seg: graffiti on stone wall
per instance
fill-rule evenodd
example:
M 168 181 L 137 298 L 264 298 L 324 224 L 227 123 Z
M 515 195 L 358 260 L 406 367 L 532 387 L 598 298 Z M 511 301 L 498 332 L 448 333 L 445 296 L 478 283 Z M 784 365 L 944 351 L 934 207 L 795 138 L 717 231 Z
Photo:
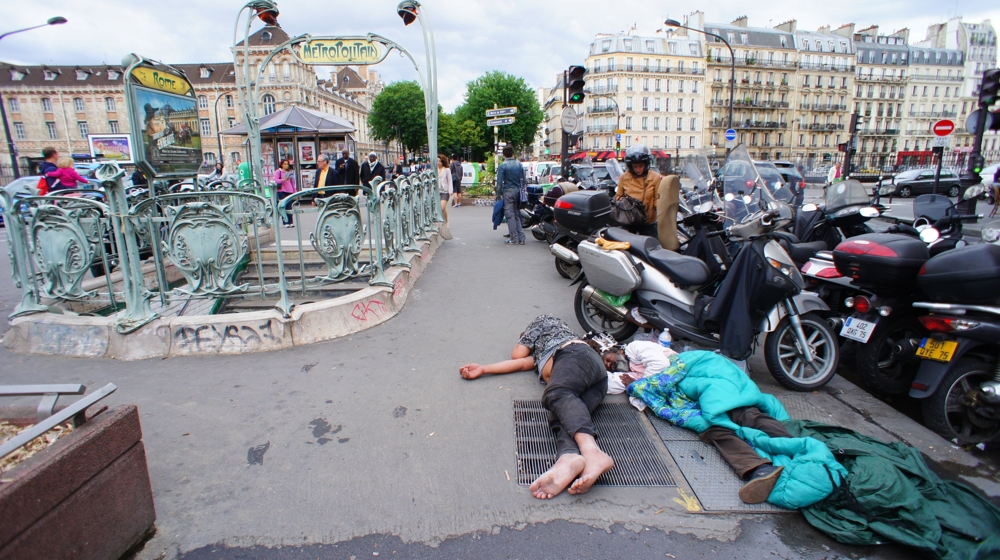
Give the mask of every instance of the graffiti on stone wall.
M 271 320 L 267 320 L 264 324 L 254 327 L 245 324 L 188 326 L 179 327 L 174 330 L 172 345 L 182 352 L 211 353 L 236 353 L 257 351 L 263 347 L 272 347 L 281 341 L 274 334 Z

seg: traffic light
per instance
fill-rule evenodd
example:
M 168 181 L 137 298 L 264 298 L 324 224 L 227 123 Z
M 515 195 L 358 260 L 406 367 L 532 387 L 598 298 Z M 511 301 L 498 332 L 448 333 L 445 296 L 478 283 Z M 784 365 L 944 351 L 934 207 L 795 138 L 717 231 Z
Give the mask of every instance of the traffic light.
M 979 97 L 980 105 L 985 108 L 990 106 L 1000 100 L 1000 69 L 996 68 L 985 71 L 983 77 Z
M 569 67 L 566 80 L 567 98 L 569 104 L 583 104 L 585 96 L 584 89 L 585 85 L 584 76 L 586 73 L 586 67 L 574 65 Z
M 973 153 L 970 157 L 973 169 L 973 172 L 977 174 L 981 173 L 983 168 L 985 167 L 985 159 L 982 155 Z

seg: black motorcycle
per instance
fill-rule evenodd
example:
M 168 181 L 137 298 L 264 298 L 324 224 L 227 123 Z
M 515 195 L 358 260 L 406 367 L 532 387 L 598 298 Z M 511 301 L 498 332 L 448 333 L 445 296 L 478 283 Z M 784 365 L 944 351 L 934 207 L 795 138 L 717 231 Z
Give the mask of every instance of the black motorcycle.
M 919 318 L 927 333 L 915 343 L 915 353 L 920 361 L 916 376 L 911 383 L 909 396 L 921 400 L 925 424 L 943 437 L 962 445 L 1000 442 L 1000 280 L 1000 245 L 982 243 L 941 254 L 929 260 L 918 276 L 918 283 L 931 301 L 914 302 L 917 311 L 932 312 Z

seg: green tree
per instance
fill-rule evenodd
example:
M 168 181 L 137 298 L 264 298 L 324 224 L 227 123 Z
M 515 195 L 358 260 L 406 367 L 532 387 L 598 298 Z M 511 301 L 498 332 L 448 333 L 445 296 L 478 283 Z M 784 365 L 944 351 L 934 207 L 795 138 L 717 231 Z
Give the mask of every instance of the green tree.
M 485 111 L 493 108 L 495 103 L 498 107 L 518 107 L 514 124 L 503 127 L 501 138 L 512 144 L 517 149 L 521 149 L 533 143 L 540 123 L 544 120 L 544 115 L 539 105 L 534 91 L 524 79 L 498 71 L 492 71 L 468 83 L 464 104 L 457 109 L 455 115 L 458 121 L 462 123 L 469 121 L 476 124 L 481 134 L 471 146 L 475 154 L 483 153 L 492 149 L 493 127 L 487 127 Z
M 397 141 L 411 152 L 418 152 L 427 142 L 424 95 L 420 87 L 415 81 L 394 82 L 385 87 L 373 101 L 368 118 L 368 122 L 373 138 L 379 141 Z

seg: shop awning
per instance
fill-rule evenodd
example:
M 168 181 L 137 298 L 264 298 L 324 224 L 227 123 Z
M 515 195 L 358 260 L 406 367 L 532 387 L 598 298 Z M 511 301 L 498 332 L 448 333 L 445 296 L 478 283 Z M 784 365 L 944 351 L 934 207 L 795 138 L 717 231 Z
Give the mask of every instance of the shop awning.
M 292 106 L 281 111 L 268 115 L 261 119 L 260 125 L 261 133 L 268 134 L 286 133 L 291 134 L 305 133 L 347 135 L 356 131 L 354 125 L 339 116 L 297 106 Z M 225 135 L 247 135 L 247 128 L 242 124 L 220 132 Z

